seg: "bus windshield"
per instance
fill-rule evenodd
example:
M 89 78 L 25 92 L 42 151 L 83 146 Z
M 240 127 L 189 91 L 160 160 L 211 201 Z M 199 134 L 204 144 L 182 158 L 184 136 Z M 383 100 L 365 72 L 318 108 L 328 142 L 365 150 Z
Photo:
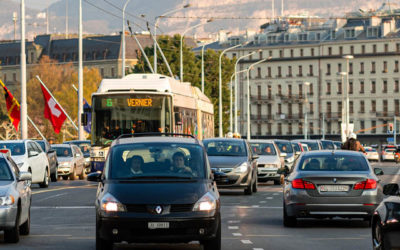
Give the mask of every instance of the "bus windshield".
M 109 94 L 105 95 L 93 96 L 92 127 L 92 145 L 97 145 L 101 146 L 110 144 L 112 140 L 123 134 L 127 134 L 149 132 L 171 132 L 170 128 L 172 123 L 171 107 L 172 105 L 171 96 L 164 95 L 138 94 Z

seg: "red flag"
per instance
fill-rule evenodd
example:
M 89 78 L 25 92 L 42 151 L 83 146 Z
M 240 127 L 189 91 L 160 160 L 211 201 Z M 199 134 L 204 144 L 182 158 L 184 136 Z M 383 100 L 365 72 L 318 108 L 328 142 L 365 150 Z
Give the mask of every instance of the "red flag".
M 62 126 L 66 118 L 66 116 L 58 104 L 51 96 L 48 92 L 43 86 L 41 83 L 41 87 L 44 99 L 45 104 L 44 115 L 51 123 L 54 129 L 55 133 L 59 133 Z
M 20 121 L 20 106 L 18 102 L 13 96 L 1 80 L 0 79 L 0 84 L 2 85 L 6 101 L 6 104 L 8 112 L 8 116 L 15 128 L 17 132 L 18 130 L 18 129 Z

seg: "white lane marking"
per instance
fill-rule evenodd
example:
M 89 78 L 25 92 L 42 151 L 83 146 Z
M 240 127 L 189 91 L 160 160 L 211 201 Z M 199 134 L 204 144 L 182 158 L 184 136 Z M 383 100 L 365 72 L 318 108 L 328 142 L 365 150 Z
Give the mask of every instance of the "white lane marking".
M 396 174 L 394 180 L 393 184 L 394 183 L 398 183 L 398 180 L 400 176 L 400 169 L 399 169 Z
M 279 193 L 275 193 L 273 194 L 274 196 L 279 195 Z
M 233 236 L 238 237 L 243 235 L 240 233 L 232 233 Z
M 238 230 L 239 228 L 239 226 L 228 226 L 228 229 L 231 230 Z
M 258 203 L 266 203 L 266 201 L 261 201 Z
M 62 190 L 71 189 L 83 188 L 94 187 L 98 187 L 91 184 L 87 184 L 89 185 L 78 186 L 68 187 L 64 187 L 60 188 L 50 189 L 39 191 L 34 191 L 33 190 L 32 195 L 35 194 L 45 193 L 50 192 Z
M 38 200 L 36 200 L 36 202 L 40 202 L 50 199 L 65 195 L 68 193 L 62 193 L 60 194 L 54 195 Z
M 32 206 L 31 209 L 93 209 L 96 207 L 94 206 Z
M 252 205 L 252 208 L 259 208 L 261 206 L 257 205 Z
M 281 209 L 284 207 L 275 207 L 261 206 L 257 207 L 247 206 L 222 206 L 222 208 L 233 208 L 248 209 L 256 208 L 258 209 L 262 208 L 260 209 Z M 236 217 L 236 215 L 231 215 L 233 216 L 228 216 L 231 217 Z
M 254 244 L 249 240 L 242 240 L 240 241 L 244 244 Z
M 228 223 L 232 224 L 239 223 L 240 223 L 240 220 L 229 220 Z
M 269 200 L 273 199 L 273 197 L 266 197 L 266 199 L 270 199 Z
M 265 250 L 262 248 L 253 248 L 253 250 Z

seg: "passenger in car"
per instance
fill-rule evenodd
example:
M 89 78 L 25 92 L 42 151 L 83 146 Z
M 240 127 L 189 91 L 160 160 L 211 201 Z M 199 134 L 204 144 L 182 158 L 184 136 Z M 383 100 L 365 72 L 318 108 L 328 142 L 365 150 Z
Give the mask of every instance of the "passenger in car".
M 143 174 L 142 168 L 144 163 L 144 161 L 142 157 L 138 155 L 134 155 L 129 159 L 130 161 L 130 169 L 131 173 L 135 174 Z
M 305 167 L 306 170 L 320 170 L 320 164 L 319 160 L 315 159 L 312 159 Z
M 185 166 L 185 158 L 184 154 L 180 152 L 175 152 L 172 158 L 172 172 L 177 173 L 187 173 L 192 174 L 192 170 L 189 167 Z

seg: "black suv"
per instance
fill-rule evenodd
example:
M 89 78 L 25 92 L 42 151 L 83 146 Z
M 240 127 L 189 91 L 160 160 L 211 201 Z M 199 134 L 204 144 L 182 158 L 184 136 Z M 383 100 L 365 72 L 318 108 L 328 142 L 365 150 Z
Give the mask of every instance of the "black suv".
M 96 249 L 112 249 L 113 242 L 166 243 L 183 243 L 193 241 L 199 241 L 207 249 L 221 249 L 221 223 L 219 194 L 210 168 L 205 150 L 201 142 L 192 137 L 177 137 L 176 135 L 166 134 L 156 136 L 145 134 L 132 138 L 120 137 L 113 142 L 106 160 L 103 173 L 93 173 L 88 176 L 88 180 L 99 182 L 96 200 Z

